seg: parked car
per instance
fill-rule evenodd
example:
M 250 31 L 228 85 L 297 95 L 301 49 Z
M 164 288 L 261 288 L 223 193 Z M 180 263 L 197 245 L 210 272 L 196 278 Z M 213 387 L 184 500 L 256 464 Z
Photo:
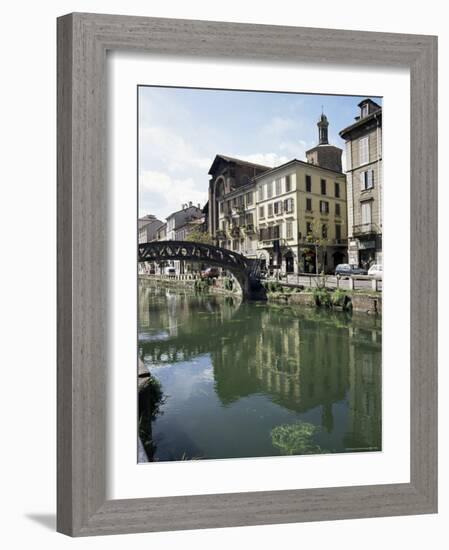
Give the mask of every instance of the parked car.
M 352 275 L 367 275 L 367 270 L 362 268 L 357 267 L 353 265 L 347 264 L 338 264 L 335 270 L 335 275 L 346 276 L 348 277 Z
M 368 271 L 368 275 L 376 279 L 382 279 L 383 273 L 383 266 L 380 264 L 373 264 L 369 269 Z
M 164 268 L 164 274 L 172 277 L 176 275 L 176 270 L 174 267 L 170 266 Z
M 201 271 L 201 277 L 204 278 L 215 278 L 219 277 L 219 269 L 215 267 L 209 267 Z

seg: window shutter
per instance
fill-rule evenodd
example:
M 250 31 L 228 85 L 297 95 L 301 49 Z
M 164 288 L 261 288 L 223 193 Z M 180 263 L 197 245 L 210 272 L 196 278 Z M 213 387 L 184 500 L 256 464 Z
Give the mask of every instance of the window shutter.
M 362 191 L 365 190 L 365 176 L 366 172 L 361 172 L 360 175 L 360 188 Z
M 369 162 L 369 138 L 368 136 L 359 140 L 359 164 L 365 164 Z

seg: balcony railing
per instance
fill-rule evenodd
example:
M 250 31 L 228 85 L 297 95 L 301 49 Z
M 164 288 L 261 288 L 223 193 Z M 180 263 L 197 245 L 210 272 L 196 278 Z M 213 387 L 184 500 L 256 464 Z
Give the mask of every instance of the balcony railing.
M 262 248 L 269 248 L 273 247 L 273 242 L 275 241 L 279 241 L 279 245 L 280 247 L 287 246 L 288 244 L 286 240 L 287 239 L 280 238 L 278 239 L 271 239 L 259 240 L 257 244 L 259 249 Z
M 365 223 L 363 224 L 355 225 L 353 228 L 353 234 L 355 237 L 368 235 L 377 234 L 381 233 L 381 232 L 378 226 L 374 223 Z
M 240 235 L 240 230 L 239 226 L 235 225 L 230 227 L 230 235 L 233 237 L 239 237 Z
M 245 234 L 254 234 L 255 232 L 254 224 L 246 224 L 242 226 L 243 231 L 244 229 Z

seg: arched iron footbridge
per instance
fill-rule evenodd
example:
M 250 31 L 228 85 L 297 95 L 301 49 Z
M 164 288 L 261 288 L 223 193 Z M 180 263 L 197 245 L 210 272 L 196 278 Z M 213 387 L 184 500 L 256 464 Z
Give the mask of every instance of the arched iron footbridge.
M 242 289 L 243 297 L 247 299 L 266 299 L 260 280 L 260 266 L 258 260 L 253 260 L 233 251 L 207 244 L 185 241 L 156 241 L 152 242 L 139 244 L 138 253 L 138 261 L 141 262 L 181 260 L 194 261 L 212 266 L 221 267 L 231 272 L 237 279 Z

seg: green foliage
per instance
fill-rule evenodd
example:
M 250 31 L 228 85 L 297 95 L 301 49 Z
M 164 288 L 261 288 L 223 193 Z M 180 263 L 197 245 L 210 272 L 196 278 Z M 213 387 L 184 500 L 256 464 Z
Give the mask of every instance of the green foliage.
M 322 448 L 314 442 L 313 437 L 320 428 L 312 424 L 304 422 L 299 422 L 295 424 L 286 424 L 277 426 L 271 430 L 271 437 L 273 446 L 280 450 L 281 454 L 286 455 L 317 454 L 324 452 Z
M 284 289 L 283 285 L 277 281 L 269 281 L 265 283 L 264 284 L 264 285 L 267 291 L 273 293 L 280 292 L 281 294 L 284 290 Z
M 211 235 L 207 232 L 203 231 L 199 228 L 194 228 L 189 234 L 186 238 L 186 241 L 213 245 L 214 241 Z
M 233 291 L 234 289 L 234 282 L 232 278 L 230 277 L 225 277 L 223 282 L 225 290 Z
M 211 284 L 211 280 L 208 278 L 204 279 L 199 279 L 195 280 L 194 284 L 194 288 L 195 292 L 202 293 L 204 293 L 209 291 L 209 287 Z
M 325 288 L 315 288 L 313 291 L 313 295 L 315 299 L 317 305 L 326 307 L 330 307 L 332 304 L 331 297 L 331 293 Z
M 346 292 L 340 289 L 336 289 L 332 294 L 331 297 L 332 305 L 335 306 L 345 307 L 348 298 Z
M 165 401 L 165 399 L 160 382 L 150 374 L 149 377 L 139 390 L 138 398 L 139 406 L 139 436 L 143 445 L 149 460 L 152 461 L 156 450 L 156 446 L 152 438 L 152 423 L 159 414 L 162 414 L 160 408 Z

